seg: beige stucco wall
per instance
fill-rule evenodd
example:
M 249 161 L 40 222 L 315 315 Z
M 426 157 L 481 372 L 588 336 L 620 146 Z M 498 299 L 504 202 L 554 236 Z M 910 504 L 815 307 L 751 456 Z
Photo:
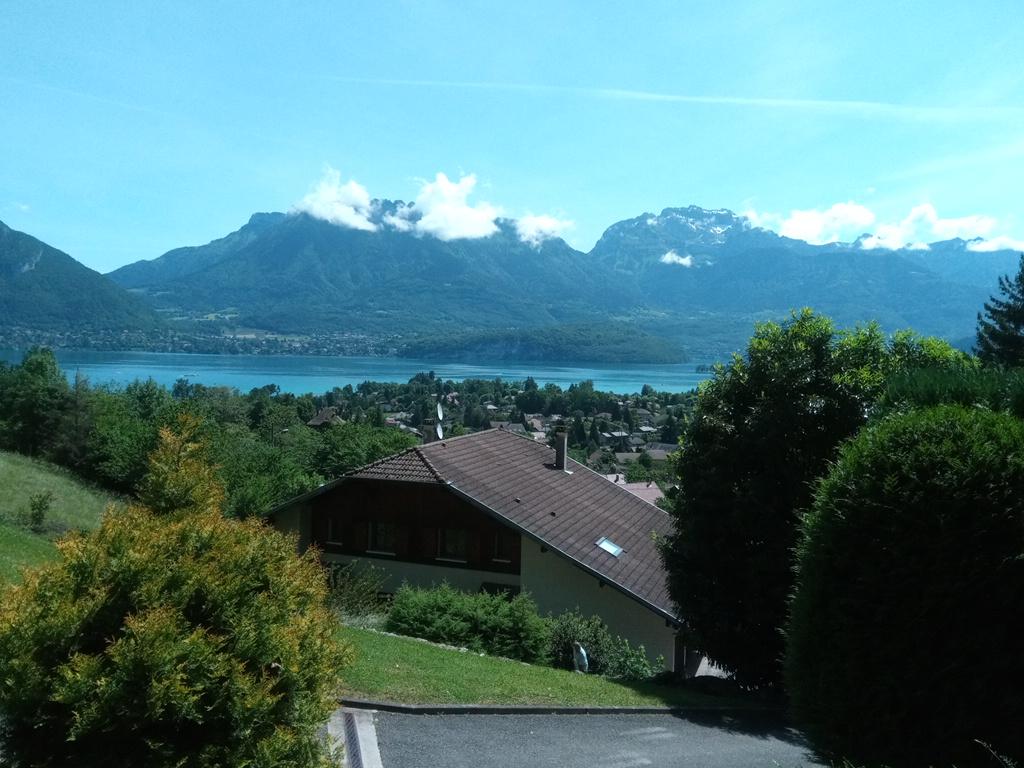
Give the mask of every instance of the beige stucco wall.
M 584 615 L 600 615 L 613 634 L 628 639 L 632 645 L 642 644 L 652 661 L 660 655 L 664 657 L 667 669 L 674 669 L 675 629 L 666 625 L 666 620 L 611 586 L 601 587 L 598 579 L 586 573 L 569 560 L 551 551 L 542 553 L 539 544 L 524 537 L 522 542 L 521 585 L 524 591 L 530 592 L 541 613 L 557 614 L 578 607 Z
M 361 560 L 387 572 L 388 577 L 383 586 L 384 591 L 393 592 L 399 588 L 404 581 L 413 586 L 430 587 L 446 581 L 452 586 L 462 591 L 479 592 L 483 583 L 491 583 L 520 586 L 520 575 L 416 563 L 401 562 L 379 557 L 364 557 L 326 553 L 320 555 L 324 562 L 348 563 L 354 560 Z
M 274 527 L 281 532 L 291 535 L 298 535 L 297 551 L 301 553 L 307 549 L 311 540 L 311 525 L 310 508 L 308 504 L 291 506 L 274 514 Z

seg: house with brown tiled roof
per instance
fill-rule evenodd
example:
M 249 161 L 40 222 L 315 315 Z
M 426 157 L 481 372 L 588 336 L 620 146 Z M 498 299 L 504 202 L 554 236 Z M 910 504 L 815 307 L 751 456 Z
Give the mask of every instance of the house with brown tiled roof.
M 643 645 L 652 659 L 661 654 L 670 670 L 676 666 L 678 618 L 669 594 L 656 539 L 672 531 L 667 513 L 568 457 L 563 431 L 553 447 L 498 429 L 418 445 L 352 472 L 279 507 L 271 514 L 277 528 L 298 534 L 299 547 L 318 546 L 325 561 L 369 560 L 389 573 L 385 589 L 394 590 L 404 581 L 425 586 L 445 581 L 462 590 L 529 591 L 542 613 L 556 614 L 578 607 L 585 614 L 599 614 L 613 633 Z
M 307 422 L 307 426 L 319 428 L 334 425 L 344 424 L 344 421 L 338 413 L 338 409 L 332 405 L 321 409 Z

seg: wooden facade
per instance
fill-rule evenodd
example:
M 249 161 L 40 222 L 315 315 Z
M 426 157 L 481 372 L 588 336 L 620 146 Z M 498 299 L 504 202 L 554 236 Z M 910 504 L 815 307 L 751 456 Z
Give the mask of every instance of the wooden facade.
M 500 523 L 440 485 L 365 479 L 351 479 L 312 501 L 312 541 L 326 553 L 519 575 L 521 568 L 521 538 L 519 533 Z

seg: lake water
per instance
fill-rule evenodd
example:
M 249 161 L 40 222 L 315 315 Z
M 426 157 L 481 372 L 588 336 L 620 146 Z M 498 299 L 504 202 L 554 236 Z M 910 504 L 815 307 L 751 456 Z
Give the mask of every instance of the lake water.
M 468 378 L 520 380 L 532 375 L 539 384 L 554 383 L 563 387 L 591 378 L 598 390 L 626 393 L 639 392 L 646 383 L 660 391 L 683 391 L 695 388 L 709 374 L 697 372 L 698 363 L 662 365 L 654 364 L 604 364 L 559 366 L 546 363 L 467 364 L 397 358 L 369 357 L 214 355 L 136 352 L 102 352 L 57 350 L 57 358 L 71 380 L 79 370 L 94 384 L 125 384 L 137 379 L 151 378 L 169 388 L 180 377 L 209 386 L 230 386 L 246 392 L 253 388 L 272 383 L 291 393 L 320 393 L 349 384 L 355 386 L 367 380 L 405 382 L 418 372 L 433 370 L 438 377 L 459 381 Z M 0 349 L 0 360 L 12 363 L 21 361 L 22 351 Z

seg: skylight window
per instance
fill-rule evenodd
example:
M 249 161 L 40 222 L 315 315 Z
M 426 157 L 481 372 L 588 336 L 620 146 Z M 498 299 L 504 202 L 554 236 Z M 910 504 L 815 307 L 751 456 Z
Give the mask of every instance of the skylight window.
M 616 544 L 606 537 L 602 537 L 595 543 L 603 550 L 616 557 L 619 557 L 623 551 L 622 547 Z

